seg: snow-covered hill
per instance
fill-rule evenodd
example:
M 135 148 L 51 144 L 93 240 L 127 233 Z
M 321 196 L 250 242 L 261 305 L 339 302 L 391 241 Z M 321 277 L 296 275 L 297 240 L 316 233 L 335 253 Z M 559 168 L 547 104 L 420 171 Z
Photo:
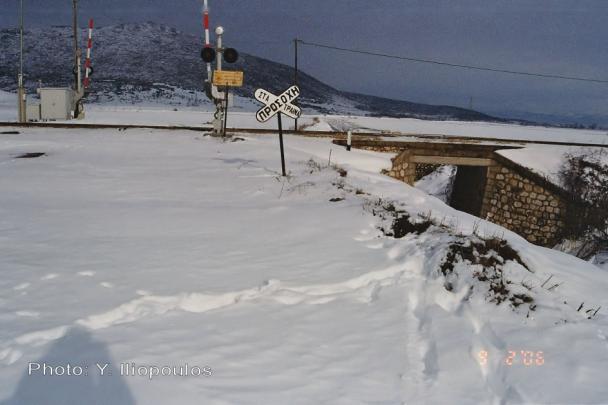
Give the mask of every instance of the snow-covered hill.
M 93 64 L 95 69 L 90 100 L 100 102 L 158 102 L 183 105 L 199 105 L 207 102 L 202 90 L 204 66 L 200 58 L 201 40 L 195 36 L 183 33 L 173 28 L 153 23 L 125 24 L 96 28 L 94 35 Z M 434 106 L 386 99 L 339 91 L 302 72 L 299 81 L 303 92 L 299 103 L 310 112 L 390 116 L 477 121 L 501 121 L 496 118 L 470 110 L 446 106 Z M 72 82 L 71 31 L 69 27 L 55 27 L 42 30 L 37 29 L 26 32 L 26 66 L 27 84 L 32 92 L 39 79 L 46 86 L 65 86 Z M 292 85 L 294 75 L 292 67 L 242 53 L 240 61 L 232 68 L 244 70 L 246 75 L 245 86 L 236 92 L 243 97 L 251 98 L 255 90 L 260 87 L 277 92 Z M 18 32 L 13 29 L 0 30 L 0 89 L 14 91 L 18 62 Z

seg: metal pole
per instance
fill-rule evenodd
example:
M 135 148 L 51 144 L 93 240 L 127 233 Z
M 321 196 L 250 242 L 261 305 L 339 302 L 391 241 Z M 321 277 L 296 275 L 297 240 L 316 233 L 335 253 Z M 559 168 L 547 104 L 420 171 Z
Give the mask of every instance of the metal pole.
M 298 64 L 298 41 L 300 40 L 296 39 L 298 38 L 294 39 L 295 58 L 294 65 L 294 83 L 297 87 L 298 85 L 298 75 L 299 71 Z M 298 129 L 298 118 L 296 118 L 295 121 L 295 130 L 297 133 Z M 297 106 L 297 102 L 293 102 L 295 103 L 293 104 Z
M 282 176 L 286 176 L 285 162 L 284 151 L 283 139 L 282 118 L 282 113 L 279 112 L 277 115 L 278 119 L 279 134 L 280 144 L 281 158 L 282 172 Z
M 26 104 L 25 106 L 26 96 L 24 87 L 23 72 L 23 60 L 24 38 L 24 19 L 23 0 L 21 0 L 20 3 L 20 67 L 18 79 L 18 110 L 19 122 L 22 123 L 26 122 L 27 119 L 26 114 Z
M 80 87 L 79 80 L 79 71 L 78 38 L 78 31 L 77 27 L 78 21 L 77 17 L 78 9 L 78 0 L 73 0 L 73 46 L 74 68 L 75 81 L 74 84 L 74 89 L 77 93 Z
M 224 93 L 225 91 L 225 106 L 224 113 L 223 132 L 223 137 L 225 138 L 227 134 L 227 126 L 228 106 L 229 97 L 228 92 L 228 86 L 225 86 Z
M 72 0 L 72 50 L 74 54 L 74 90 L 78 91 L 78 82 L 76 70 L 78 67 L 78 55 L 76 55 L 78 48 L 78 28 L 77 30 L 78 22 L 78 0 Z
M 347 151 L 351 151 L 352 141 L 352 131 L 349 130 L 347 134 Z
M 23 60 L 24 38 L 24 17 L 23 0 L 21 0 L 20 3 L 20 76 L 21 80 L 22 80 L 23 77 Z M 20 86 L 22 85 L 22 81 L 20 82 Z
M 225 131 L 224 130 L 224 103 L 223 99 L 228 95 L 223 95 L 219 93 L 216 99 L 214 95 L 214 102 L 216 106 L 216 111 L 214 115 L 214 119 L 213 123 L 214 129 L 214 135 L 219 136 L 223 136 Z M 223 47 L 223 37 L 224 31 L 223 27 L 219 26 L 215 29 L 216 39 L 216 67 L 217 71 L 222 71 Z M 213 93 L 213 87 L 212 88 L 212 95 Z M 214 86 L 213 83 L 210 84 Z
M 216 59 L 217 63 L 217 70 L 220 71 L 222 70 L 223 48 L 223 35 L 224 31 L 223 27 L 217 27 L 216 29 L 217 43 L 217 55 Z

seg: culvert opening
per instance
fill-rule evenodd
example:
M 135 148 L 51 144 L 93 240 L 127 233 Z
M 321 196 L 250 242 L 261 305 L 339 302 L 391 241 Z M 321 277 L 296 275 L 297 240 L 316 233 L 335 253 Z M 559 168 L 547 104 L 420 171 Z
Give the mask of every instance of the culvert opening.
M 487 179 L 487 167 L 483 166 L 462 166 L 448 165 L 416 164 L 416 181 L 415 186 L 429 194 L 435 196 L 454 208 L 476 216 L 480 216 L 483 203 L 483 197 Z
M 487 178 L 487 167 L 477 166 L 458 166 L 454 180 L 449 205 L 456 209 L 480 217 L 483 203 L 483 199 Z

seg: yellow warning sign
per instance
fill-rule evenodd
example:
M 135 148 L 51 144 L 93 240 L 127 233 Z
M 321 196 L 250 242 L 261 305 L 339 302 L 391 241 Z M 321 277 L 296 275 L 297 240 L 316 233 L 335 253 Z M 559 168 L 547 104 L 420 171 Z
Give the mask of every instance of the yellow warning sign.
M 219 87 L 239 87 L 243 86 L 244 77 L 244 73 L 241 71 L 235 71 L 215 70 L 213 77 L 213 84 Z

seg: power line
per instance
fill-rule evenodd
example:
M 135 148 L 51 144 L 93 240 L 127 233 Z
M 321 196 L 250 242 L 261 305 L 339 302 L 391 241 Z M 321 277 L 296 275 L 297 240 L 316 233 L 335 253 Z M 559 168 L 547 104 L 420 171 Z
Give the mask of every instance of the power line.
M 346 52 L 394 59 L 414 62 L 431 64 L 457 68 L 485 71 L 517 75 L 537 77 L 588 82 L 608 84 L 608 80 L 603 80 L 591 78 L 560 75 L 537 73 L 511 70 L 469 65 L 459 64 L 429 59 L 423 59 L 411 57 L 386 54 L 376 52 L 353 49 L 339 47 L 305 41 L 297 39 L 297 42 L 309 46 L 341 51 Z

